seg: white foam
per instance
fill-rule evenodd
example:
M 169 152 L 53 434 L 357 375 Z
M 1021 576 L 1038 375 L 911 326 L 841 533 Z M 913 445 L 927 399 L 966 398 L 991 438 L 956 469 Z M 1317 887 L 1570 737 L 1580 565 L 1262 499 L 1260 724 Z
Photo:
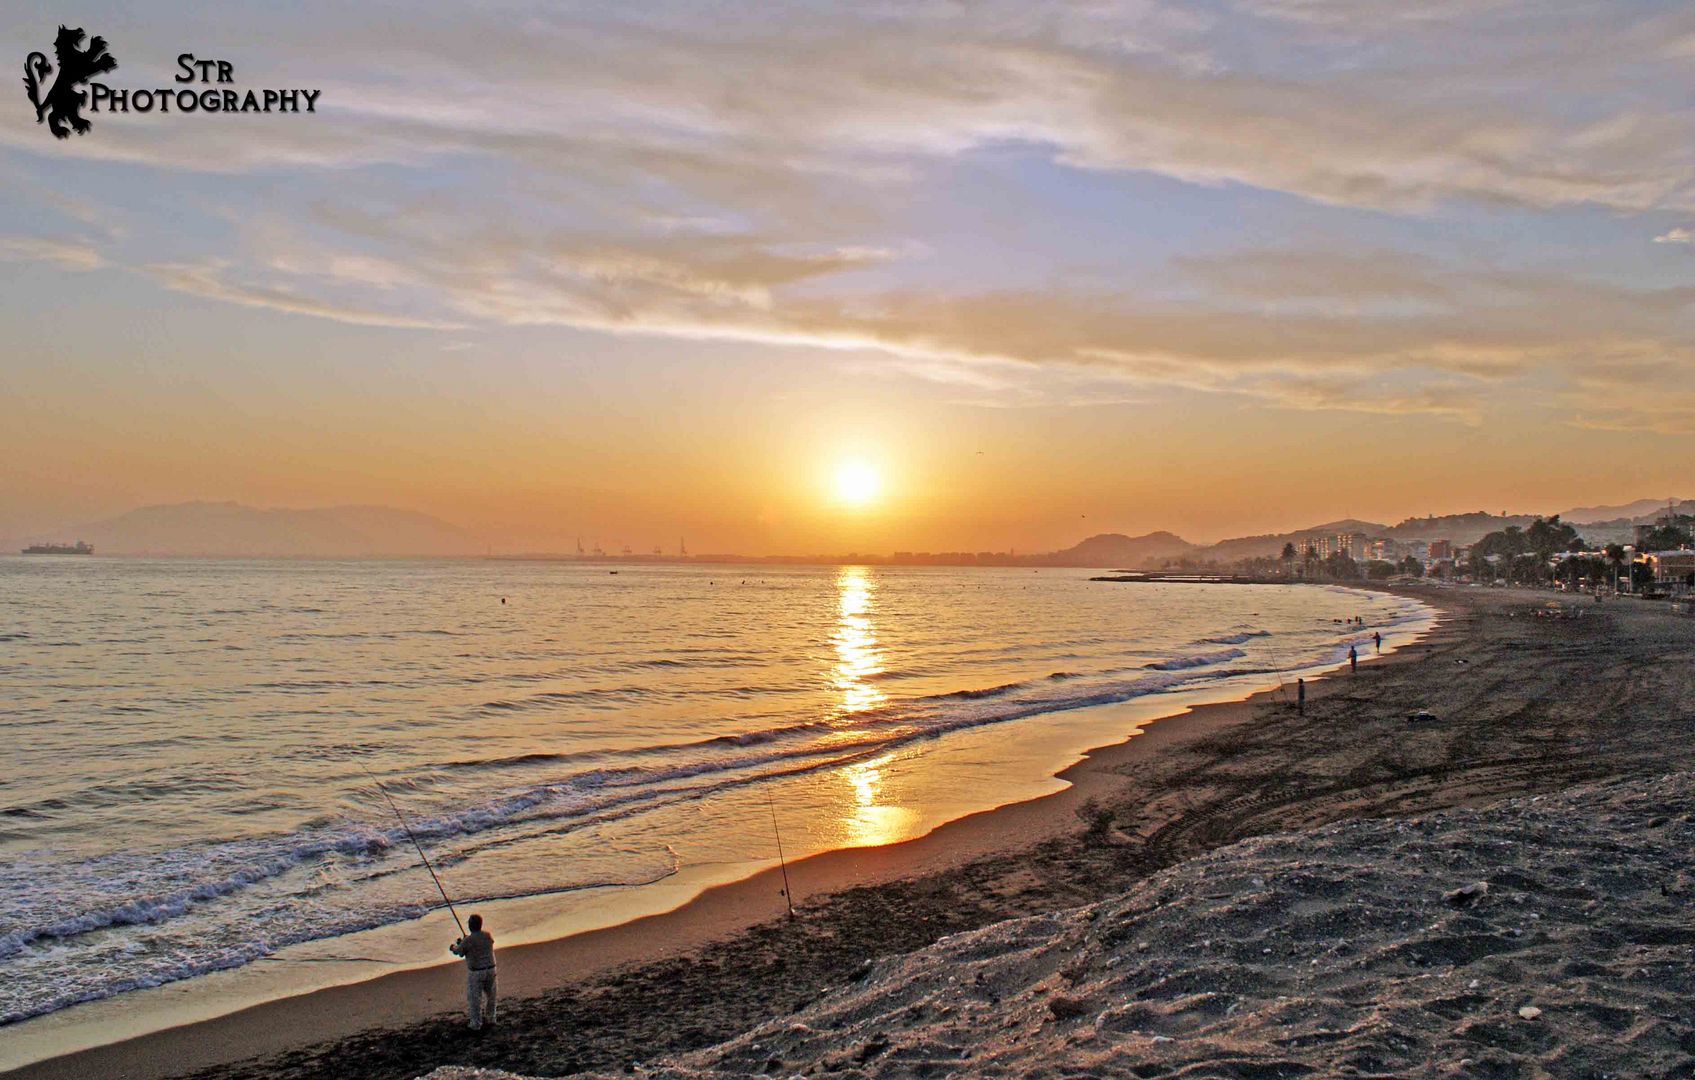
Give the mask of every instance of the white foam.
M 1195 654 L 1174 658 L 1148 665 L 1150 669 L 1166 671 L 1208 666 L 1243 657 L 1247 655 L 1242 649 L 1228 649 L 1207 653 Z
M 1233 647 L 1135 655 L 1063 644 L 1030 662 L 1038 666 L 1023 679 L 894 701 L 860 712 L 807 718 L 773 712 L 766 728 L 622 751 L 547 752 L 454 763 L 453 786 L 429 787 L 408 808 L 413 829 L 432 857 L 448 867 L 483 847 L 601 827 L 669 806 L 693 803 L 754 784 L 836 768 L 947 733 L 1106 704 L 1253 673 L 1335 663 L 1376 629 L 1398 627 L 1426 617 L 1416 601 L 1385 614 L 1381 596 L 1337 589 L 1371 602 L 1372 625 L 1265 630 L 1236 623 L 1192 643 Z M 0 1023 L 97 997 L 251 962 L 287 945 L 416 918 L 430 907 L 388 881 L 414 869 L 403 831 L 388 821 L 323 817 L 312 826 L 284 833 L 229 838 L 155 850 L 75 857 L 39 850 L 0 863 L 0 956 L 48 994 L 0 995 Z M 1021 674 L 996 648 L 995 674 Z M 549 879 L 529 891 L 554 892 L 575 885 Z M 444 797 L 471 789 L 476 797 L 443 806 Z M 639 866 L 642 856 L 619 854 L 621 865 Z M 550 692 L 524 701 L 566 701 Z M 954 655 L 974 655 L 972 646 L 961 645 Z M 608 873 L 595 881 L 621 880 L 625 875 Z M 372 813 L 384 812 L 372 795 Z

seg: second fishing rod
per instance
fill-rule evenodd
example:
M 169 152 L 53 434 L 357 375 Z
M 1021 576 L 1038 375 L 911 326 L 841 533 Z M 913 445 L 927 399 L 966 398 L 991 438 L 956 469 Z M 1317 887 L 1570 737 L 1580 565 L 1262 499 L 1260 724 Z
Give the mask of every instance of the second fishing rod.
M 462 938 L 466 936 L 465 927 L 458 914 L 440 879 L 404 816 L 381 782 L 370 769 L 360 762 L 360 766 L 381 794 L 419 855 L 420 859 L 453 917 Z

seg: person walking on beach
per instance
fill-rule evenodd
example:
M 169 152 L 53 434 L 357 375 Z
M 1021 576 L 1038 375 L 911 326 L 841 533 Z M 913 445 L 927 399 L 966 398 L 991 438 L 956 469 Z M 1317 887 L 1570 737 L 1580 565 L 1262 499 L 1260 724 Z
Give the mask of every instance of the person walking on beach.
M 1382 637 L 1380 632 L 1374 632 L 1374 638 L 1375 652 L 1381 653 Z
M 1304 678 L 1297 678 L 1297 705 L 1298 715 L 1304 715 L 1304 708 L 1306 697 L 1306 690 L 1304 682 Z
M 1357 664 L 1358 656 L 1356 647 L 1351 645 L 1349 651 L 1348 655 L 1350 663 L 1351 673 L 1357 673 Z
M 486 998 L 486 1022 L 493 1026 L 496 1016 L 496 975 L 494 953 L 494 940 L 491 934 L 482 930 L 483 920 L 479 914 L 473 914 L 468 919 L 469 933 L 450 946 L 450 952 L 464 958 L 467 966 L 467 996 L 469 1027 L 473 1032 L 481 1030 L 484 1023 L 484 1002 Z

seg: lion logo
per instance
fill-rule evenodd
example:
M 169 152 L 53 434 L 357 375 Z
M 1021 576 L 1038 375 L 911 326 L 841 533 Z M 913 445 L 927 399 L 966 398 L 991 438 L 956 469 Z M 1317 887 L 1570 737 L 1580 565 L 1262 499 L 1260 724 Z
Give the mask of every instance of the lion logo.
M 87 133 L 92 124 L 80 114 L 88 96 L 77 88 L 77 84 L 115 69 L 118 63 L 106 50 L 106 42 L 99 35 L 91 39 L 86 49 L 80 48 L 86 31 L 60 25 L 54 46 L 59 72 L 50 89 L 42 93 L 43 83 L 54 69 L 42 52 L 31 52 L 26 59 L 24 83 L 30 100 L 36 111 L 38 124 L 45 121 L 56 138 L 66 139 L 73 131 L 79 135 Z

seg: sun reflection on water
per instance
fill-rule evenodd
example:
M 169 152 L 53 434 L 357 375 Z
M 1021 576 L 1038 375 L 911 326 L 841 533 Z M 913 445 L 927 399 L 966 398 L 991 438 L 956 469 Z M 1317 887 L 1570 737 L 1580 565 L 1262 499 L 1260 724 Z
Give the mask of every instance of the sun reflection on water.
M 893 843 L 908 838 L 914 814 L 910 809 L 879 802 L 883 780 L 883 769 L 893 758 L 894 754 L 885 754 L 873 760 L 848 765 L 841 773 L 853 788 L 853 805 L 843 821 L 847 842 L 856 846 L 878 846 Z
M 883 703 L 887 697 L 868 680 L 883 672 L 882 659 L 871 617 L 874 604 L 875 583 L 864 567 L 843 567 L 838 575 L 839 617 L 833 640 L 836 658 L 831 674 L 832 685 L 840 695 L 839 712 L 845 714 L 861 712 Z
M 885 670 L 872 618 L 875 608 L 876 579 L 863 567 L 843 567 L 836 578 L 839 597 L 837 625 L 832 639 L 836 659 L 830 670 L 831 685 L 838 695 L 837 716 L 844 719 L 886 703 L 887 697 L 872 681 Z M 851 846 L 879 846 L 908 838 L 915 815 L 911 809 L 882 802 L 886 768 L 896 755 L 886 752 L 874 758 L 845 765 L 839 774 L 849 787 L 841 809 L 842 842 Z M 840 733 L 846 741 L 857 737 L 846 725 Z

